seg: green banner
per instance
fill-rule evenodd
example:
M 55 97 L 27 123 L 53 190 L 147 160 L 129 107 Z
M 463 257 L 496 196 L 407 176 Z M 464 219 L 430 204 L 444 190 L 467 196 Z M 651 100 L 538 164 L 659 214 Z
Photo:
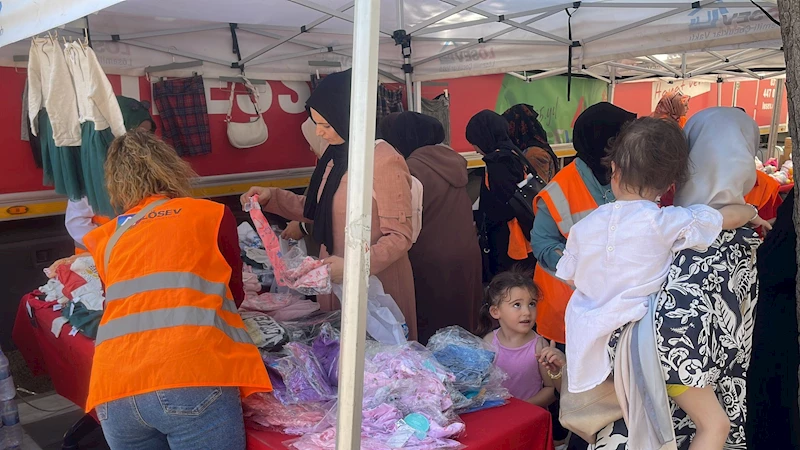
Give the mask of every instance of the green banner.
M 590 106 L 603 101 L 607 101 L 607 84 L 599 80 L 573 77 L 571 85 L 571 99 L 567 101 L 567 76 L 556 76 L 533 81 L 529 83 L 507 74 L 503 80 L 496 104 L 495 111 L 501 114 L 512 106 L 522 103 L 531 105 L 539 114 L 539 120 L 548 134 L 548 139 L 551 144 L 568 143 L 572 142 L 572 132 L 574 121 L 584 110 Z

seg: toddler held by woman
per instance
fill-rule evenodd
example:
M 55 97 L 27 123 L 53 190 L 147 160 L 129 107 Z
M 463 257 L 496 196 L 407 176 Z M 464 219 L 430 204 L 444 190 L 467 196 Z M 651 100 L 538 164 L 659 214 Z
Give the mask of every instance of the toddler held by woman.
M 631 322 L 640 320 L 648 310 L 648 298 L 662 287 L 676 253 L 686 248 L 705 249 L 712 245 L 723 229 L 735 229 L 749 222 L 762 224 L 755 209 L 748 205 L 726 206 L 718 211 L 704 205 L 659 208 L 656 199 L 674 184 L 679 185 L 687 180 L 690 170 L 704 170 L 700 167 L 690 169 L 688 142 L 677 123 L 650 118 L 641 118 L 626 126 L 609 149 L 606 160 L 612 171 L 611 185 L 617 202 L 601 206 L 571 228 L 563 258 L 558 263 L 556 276 L 574 284 L 576 290 L 568 303 L 565 320 L 569 391 L 578 393 L 590 390 L 604 381 L 613 369 L 607 346 L 614 331 Z M 730 422 L 711 386 L 700 389 L 670 384 L 667 390 L 677 405 L 689 415 L 696 425 L 697 433 L 691 445 L 690 450 L 722 449 L 729 432 Z

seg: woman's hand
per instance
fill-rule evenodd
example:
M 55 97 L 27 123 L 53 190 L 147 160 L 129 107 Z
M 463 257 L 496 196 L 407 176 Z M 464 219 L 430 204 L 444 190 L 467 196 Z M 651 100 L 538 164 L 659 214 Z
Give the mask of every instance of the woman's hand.
M 769 221 L 765 220 L 759 216 L 758 216 L 749 222 L 755 228 L 762 227 L 764 231 L 764 232 L 771 231 L 772 229 L 772 225 Z
M 281 233 L 281 238 L 289 240 L 289 239 L 298 241 L 303 238 L 305 234 L 302 230 L 299 221 L 291 221 L 287 226 L 285 230 Z
M 324 260 L 324 263 L 328 265 L 331 278 L 331 281 L 336 284 L 342 284 L 343 280 L 344 268 L 344 260 L 342 257 L 334 256 L 330 256 Z
M 250 202 L 250 198 L 254 195 L 258 195 L 259 199 L 259 203 L 263 206 L 267 205 L 270 200 L 272 196 L 272 190 L 275 188 L 261 187 L 255 186 L 250 188 L 247 192 L 240 197 L 240 201 L 243 207 Z

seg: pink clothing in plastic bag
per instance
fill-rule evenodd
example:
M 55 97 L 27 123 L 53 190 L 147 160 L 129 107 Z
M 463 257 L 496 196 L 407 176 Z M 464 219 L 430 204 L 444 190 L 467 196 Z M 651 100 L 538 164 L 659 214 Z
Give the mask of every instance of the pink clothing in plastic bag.
M 283 405 L 276 399 L 272 393 L 256 393 L 241 400 L 245 419 L 249 425 L 255 424 L 268 429 L 274 429 L 287 434 L 301 435 L 313 430 L 318 423 L 323 420 L 330 407 L 323 403 L 308 403 L 293 405 Z
M 241 311 L 253 311 L 264 312 L 276 320 L 281 321 L 285 321 L 294 320 L 308 315 L 319 310 L 320 307 L 318 303 L 302 298 L 292 293 L 266 293 L 258 294 L 261 289 L 261 285 L 250 267 L 246 266 L 243 272 L 243 278 L 245 294 L 245 299 L 240 307 Z
M 264 245 L 268 256 L 274 268 L 276 281 L 281 286 L 286 286 L 305 295 L 329 294 L 331 290 L 329 267 L 321 261 L 305 255 L 296 246 L 285 255 L 281 254 L 280 242 L 263 213 L 258 202 L 258 196 L 253 196 L 249 205 L 249 213 L 255 225 L 256 230 Z

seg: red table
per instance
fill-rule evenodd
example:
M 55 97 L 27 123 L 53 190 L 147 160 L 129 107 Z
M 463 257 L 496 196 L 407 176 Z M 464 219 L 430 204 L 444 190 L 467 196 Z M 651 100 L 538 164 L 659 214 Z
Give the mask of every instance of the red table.
M 82 335 L 69 336 L 70 325 L 65 325 L 58 339 L 50 331 L 52 322 L 60 314 L 53 311 L 50 305 L 38 300 L 33 294 L 24 296 L 19 306 L 12 335 L 13 339 L 34 375 L 49 374 L 57 392 L 82 408 L 87 397 L 94 342 Z M 481 450 L 553 450 L 551 421 L 550 414 L 543 409 L 518 400 L 513 399 L 505 406 L 463 415 L 462 419 L 466 425 L 466 435 L 459 440 L 470 449 Z M 281 433 L 251 430 L 247 429 L 247 449 L 252 450 L 286 450 L 283 442 L 296 438 Z M 30 305 L 33 318 L 28 316 L 28 305 Z

